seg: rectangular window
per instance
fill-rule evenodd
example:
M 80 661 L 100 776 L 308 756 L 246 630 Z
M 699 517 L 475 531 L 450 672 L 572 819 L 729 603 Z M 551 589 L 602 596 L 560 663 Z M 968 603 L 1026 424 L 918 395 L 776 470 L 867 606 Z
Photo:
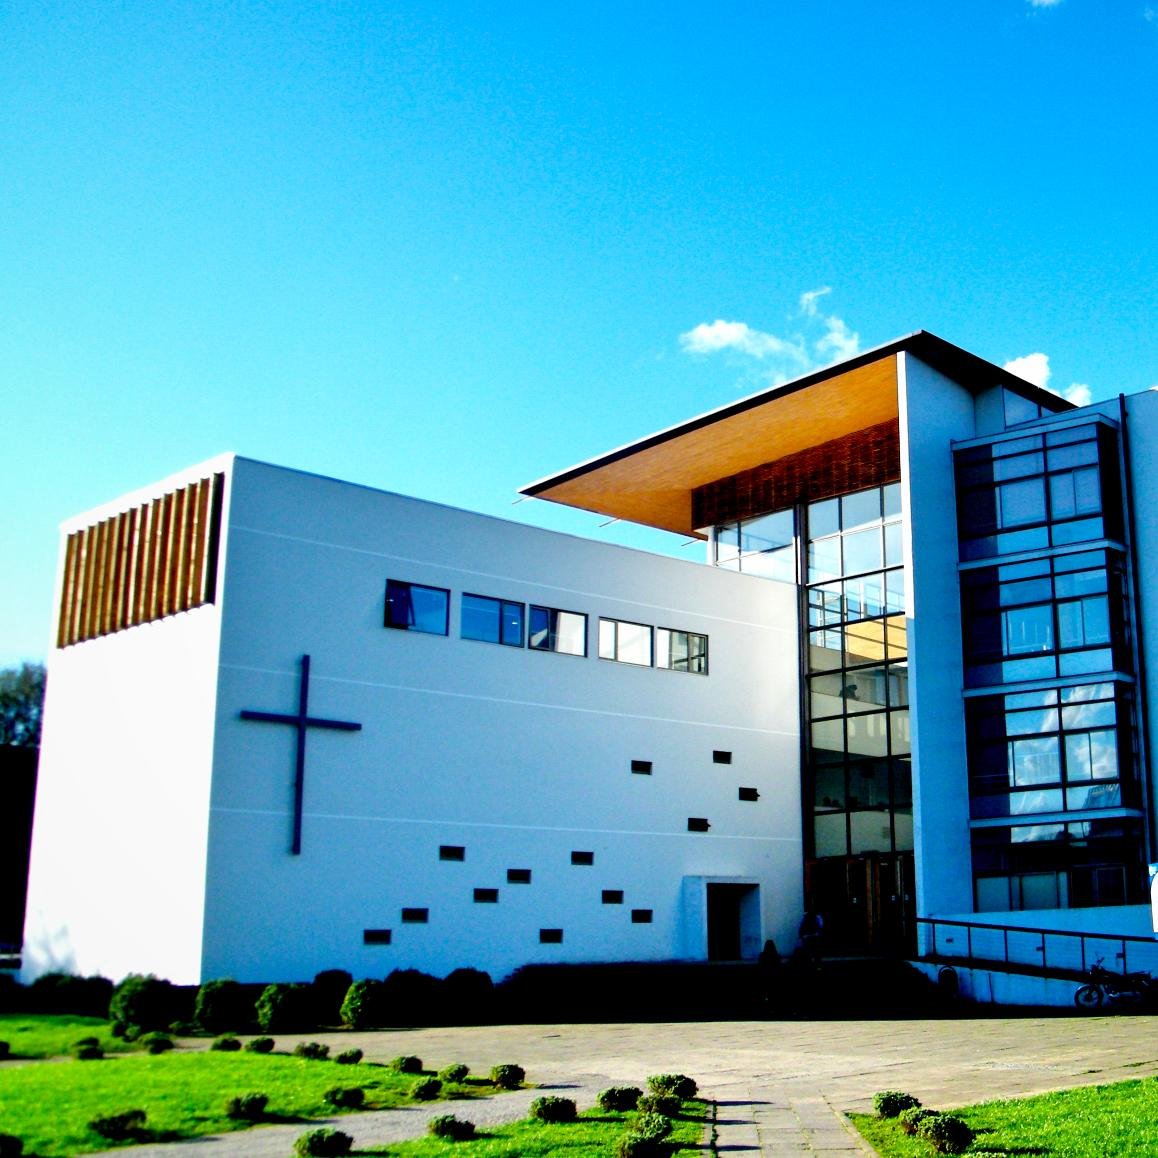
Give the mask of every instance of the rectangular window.
M 389 945 L 392 941 L 392 931 L 389 929 L 364 929 L 363 934 L 363 943 L 366 945 Z
M 523 868 L 511 868 L 507 870 L 507 882 L 513 884 L 530 884 L 532 880 L 532 870 Z
M 591 866 L 594 862 L 594 853 L 591 851 L 585 851 L 573 850 L 571 853 L 571 864 L 581 866 Z
M 710 828 L 710 822 L 705 818 L 690 817 L 687 821 L 687 830 L 690 832 L 707 832 Z
M 518 647 L 523 647 L 524 604 L 520 603 L 467 593 L 463 595 L 461 613 L 461 638 Z
M 757 802 L 759 799 L 759 793 L 757 789 L 753 787 L 738 787 L 738 800 L 746 802 Z
M 484 903 L 493 904 L 498 902 L 499 896 L 499 892 L 497 888 L 475 888 L 473 891 L 473 899 L 475 903 Z
M 633 909 L 631 912 L 631 922 L 637 924 L 652 923 L 653 913 L 652 909 Z
M 646 625 L 612 619 L 600 618 L 599 623 L 599 658 L 641 666 L 652 666 L 652 628 Z
M 541 928 L 539 932 L 539 942 L 545 944 L 561 944 L 563 941 L 563 930 L 560 928 Z
M 652 761 L 647 760 L 633 759 L 631 762 L 630 769 L 632 773 L 646 775 L 652 775 Z
M 401 911 L 401 917 L 402 923 L 428 923 L 429 911 L 427 908 L 403 908 Z
M 713 750 L 713 762 L 717 764 L 726 764 L 730 765 L 732 762 L 732 752 L 727 750 Z
M 384 626 L 392 628 L 441 635 L 448 635 L 449 590 L 399 580 L 389 579 L 387 583 Z
M 708 637 L 702 634 L 665 628 L 656 628 L 656 667 L 705 675 L 708 671 Z
M 439 849 L 439 859 L 443 861 L 452 861 L 461 862 L 465 860 L 465 846 L 441 845 Z
M 624 898 L 624 894 L 623 890 L 606 889 L 602 891 L 602 903 L 618 905 L 623 903 Z
M 587 618 L 585 614 L 532 605 L 530 609 L 529 632 L 529 648 L 581 656 L 587 655 Z

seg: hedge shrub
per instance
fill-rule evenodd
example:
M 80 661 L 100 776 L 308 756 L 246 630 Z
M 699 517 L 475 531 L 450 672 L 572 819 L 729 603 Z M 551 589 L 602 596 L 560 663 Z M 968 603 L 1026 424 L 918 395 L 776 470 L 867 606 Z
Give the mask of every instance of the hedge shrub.
M 7 1059 L 11 1054 L 11 1050 L 10 1043 L 6 1041 L 0 1040 L 0 1060 Z
M 275 1042 L 272 1037 L 264 1036 L 259 1036 L 248 1041 L 243 1048 L 247 1051 L 262 1054 L 268 1054 L 272 1052 L 275 1046 Z
M 145 1127 L 147 1116 L 145 1109 L 133 1108 L 120 1113 L 96 1118 L 88 1122 L 88 1127 L 103 1138 L 112 1141 L 140 1140 L 146 1134 Z
M 975 1137 L 974 1131 L 960 1118 L 953 1114 L 930 1114 L 921 1121 L 916 1129 L 917 1136 L 930 1143 L 937 1153 L 954 1155 L 963 1153 L 968 1149 Z
M 919 1108 L 921 1104 L 917 1098 L 903 1091 L 891 1090 L 882 1090 L 873 1095 L 873 1108 L 879 1117 L 888 1119 L 897 1117 L 902 1111 L 913 1108 Z
M 682 1109 L 682 1099 L 669 1094 L 653 1094 L 641 1095 L 635 1108 L 641 1113 L 648 1114 L 658 1114 L 671 1118 L 679 1115 Z
M 442 1082 L 435 1078 L 422 1078 L 411 1087 L 410 1096 L 417 1100 L 424 1101 L 436 1100 L 442 1092 Z
M 502 1089 L 513 1090 L 521 1087 L 525 1079 L 525 1071 L 522 1067 L 512 1064 L 501 1064 L 493 1067 L 490 1072 L 489 1079 L 492 1084 Z
M 28 988 L 29 1009 L 34 1012 L 53 1014 L 74 1014 L 84 1016 L 106 1017 L 114 988 L 112 981 L 102 976 L 83 977 L 56 972 L 43 974 L 34 980 Z
M 313 1010 L 313 1019 L 316 1025 L 337 1026 L 341 1021 L 341 1010 L 344 999 L 353 981 L 353 977 L 349 972 L 339 969 L 330 969 L 317 973 L 310 987 Z
M 555 1096 L 542 1096 L 536 1098 L 530 1103 L 529 1116 L 534 1119 L 547 1123 L 560 1123 L 573 1122 L 577 1114 L 577 1107 L 574 1100 Z
M 140 1042 L 150 1055 L 158 1055 L 174 1049 L 174 1042 L 168 1035 L 160 1032 L 152 1032 L 142 1036 Z
M 315 1027 L 311 987 L 306 985 L 276 983 L 265 986 L 255 1004 L 255 1014 L 259 1027 L 267 1033 L 308 1031 Z
M 293 1049 L 293 1056 L 311 1060 L 327 1060 L 329 1053 L 329 1046 L 315 1041 L 298 1042 Z
M 340 1017 L 343 1024 L 355 1029 L 363 1029 L 377 1027 L 385 1023 L 385 988 L 383 982 L 372 979 L 364 979 L 351 984 L 340 1007 Z
M 434 1116 L 428 1123 L 428 1131 L 432 1136 L 454 1142 L 468 1140 L 474 1137 L 475 1127 L 473 1123 L 467 1120 L 460 1120 L 454 1114 Z
M 666 1137 L 672 1130 L 672 1121 L 670 1117 L 662 1114 L 650 1112 L 639 1113 L 631 1127 L 631 1132 L 656 1141 Z
M 75 1059 L 83 1061 L 94 1060 L 100 1060 L 104 1058 L 104 1050 L 96 1043 L 96 1039 L 84 1039 L 74 1045 L 71 1051 Z
M 365 1099 L 365 1091 L 360 1087 L 335 1087 L 325 1091 L 324 1098 L 329 1104 L 339 1109 L 357 1109 L 363 1106 Z
M 398 1073 L 413 1074 L 421 1073 L 423 1069 L 422 1061 L 419 1057 L 412 1055 L 399 1055 L 389 1061 L 388 1067 Z
M 610 1087 L 600 1092 L 597 1097 L 597 1103 L 602 1110 L 624 1112 L 635 1110 L 642 1093 L 638 1087 Z
M 698 1091 L 697 1083 L 685 1074 L 668 1074 L 651 1075 L 647 1080 L 648 1087 L 654 1094 L 674 1096 L 680 1100 L 694 1098 Z
M 920 1123 L 924 1118 L 934 1115 L 936 1111 L 916 1106 L 901 1111 L 897 1116 L 897 1122 L 904 1133 L 911 1135 L 916 1134 Z
M 194 1021 L 206 1033 L 217 1034 L 244 1029 L 252 1019 L 253 1009 L 242 986 L 233 979 L 225 978 L 206 981 L 198 988 L 194 1008 Z
M 356 1065 L 360 1063 L 364 1055 L 362 1050 L 355 1048 L 340 1052 L 333 1060 L 338 1064 L 347 1065 Z
M 0 1134 L 0 1158 L 20 1158 L 23 1154 L 23 1140 L 16 1136 L 7 1134 Z
M 327 1128 L 319 1128 L 298 1137 L 294 1144 L 294 1154 L 299 1158 L 339 1158 L 350 1153 L 353 1141 L 351 1136 L 342 1132 Z
M 259 1121 L 264 1116 L 268 1101 L 268 1096 L 260 1092 L 252 1092 L 229 1099 L 226 1106 L 226 1114 L 229 1119 L 247 1121 Z
M 469 1067 L 461 1063 L 456 1063 L 447 1066 L 437 1072 L 437 1077 L 444 1082 L 457 1084 L 463 1082 L 469 1074 Z
M 110 1021 L 119 1022 L 123 1027 L 137 1026 L 141 1031 L 164 1030 L 174 1018 L 176 998 L 172 984 L 167 980 L 159 979 L 154 975 L 129 974 L 113 990 L 109 1001 L 108 1014 Z
M 227 1052 L 236 1052 L 241 1050 L 242 1044 L 238 1038 L 232 1035 L 227 1034 L 218 1037 L 211 1044 L 210 1049 L 214 1051 Z

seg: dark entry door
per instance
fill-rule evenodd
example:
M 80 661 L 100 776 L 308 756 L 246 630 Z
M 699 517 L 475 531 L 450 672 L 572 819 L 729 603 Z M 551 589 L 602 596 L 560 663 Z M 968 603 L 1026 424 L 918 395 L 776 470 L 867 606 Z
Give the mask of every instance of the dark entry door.
M 741 902 L 746 893 L 752 890 L 750 885 L 721 884 L 707 884 L 708 960 L 737 960 L 741 958 Z
M 914 932 L 915 897 L 912 853 L 892 855 L 871 855 L 843 858 L 826 858 L 809 862 L 806 872 L 806 903 L 810 911 L 820 914 L 824 921 L 825 950 L 830 952 L 900 954 L 911 951 Z

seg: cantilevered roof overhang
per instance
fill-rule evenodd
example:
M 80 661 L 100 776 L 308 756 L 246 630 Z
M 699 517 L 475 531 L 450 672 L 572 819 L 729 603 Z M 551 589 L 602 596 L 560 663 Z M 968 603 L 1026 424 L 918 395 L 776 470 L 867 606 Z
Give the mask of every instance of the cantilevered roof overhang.
M 698 416 L 523 487 L 520 493 L 632 522 L 688 535 L 701 533 L 692 523 L 692 491 L 699 487 L 899 417 L 897 354 L 907 351 L 973 393 L 1001 385 L 1052 410 L 1069 409 L 1069 403 L 928 332 L 919 331 L 835 365 Z

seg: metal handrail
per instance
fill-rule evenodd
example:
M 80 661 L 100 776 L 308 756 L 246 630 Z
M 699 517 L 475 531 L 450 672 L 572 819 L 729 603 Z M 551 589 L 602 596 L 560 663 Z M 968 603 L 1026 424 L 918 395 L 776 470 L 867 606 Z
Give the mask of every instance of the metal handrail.
M 1041 942 L 1033 948 L 1041 954 L 1041 969 L 1049 969 L 1047 938 L 1067 939 L 1063 942 L 1071 944 L 1076 940 L 1080 945 L 1082 973 L 1088 970 L 1087 941 L 1116 943 L 1121 946 L 1115 957 L 1121 960 L 1123 973 L 1128 972 L 1128 948 L 1129 944 L 1146 945 L 1154 949 L 1158 944 L 1155 938 L 1133 935 L 1101 933 L 1007 925 L 1001 925 L 936 918 L 918 917 L 915 924 L 931 926 L 932 942 L 928 955 L 934 958 L 940 956 L 937 941 L 938 926 L 966 929 L 966 957 L 974 960 L 973 943 L 974 929 L 1002 933 L 1002 962 L 1013 963 L 1009 955 L 1009 934 L 1026 934 L 1039 937 Z M 961 954 L 944 954 L 949 957 Z

